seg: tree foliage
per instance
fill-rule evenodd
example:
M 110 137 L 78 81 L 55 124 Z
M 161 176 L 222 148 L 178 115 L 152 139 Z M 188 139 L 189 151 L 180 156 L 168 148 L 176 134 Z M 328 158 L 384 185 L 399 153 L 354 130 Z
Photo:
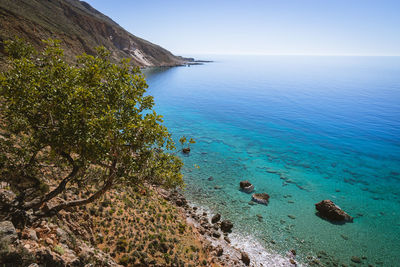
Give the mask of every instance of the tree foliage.
M 21 40 L 7 41 L 5 45 L 10 61 L 8 70 L 0 75 L 0 122 L 1 126 L 0 139 L 0 179 L 9 183 L 19 194 L 19 206 L 24 209 L 38 209 L 43 204 L 63 192 L 69 187 L 74 187 L 84 190 L 85 186 L 97 185 L 98 190 L 87 198 L 61 204 L 53 208 L 53 212 L 69 207 L 89 203 L 114 186 L 137 186 L 144 183 L 158 184 L 167 187 L 181 186 L 183 182 L 180 170 L 183 164 L 179 158 L 168 152 L 174 148 L 174 144 L 165 126 L 162 125 L 162 117 L 153 110 L 154 102 L 152 97 L 145 94 L 147 85 L 139 69 L 130 67 L 127 59 L 118 64 L 111 64 L 109 52 L 104 47 L 97 48 L 97 56 L 84 54 L 78 57 L 74 66 L 66 63 L 59 41 L 53 40 L 46 41 L 46 48 L 40 53 Z M 48 185 L 57 185 L 53 190 L 48 191 Z

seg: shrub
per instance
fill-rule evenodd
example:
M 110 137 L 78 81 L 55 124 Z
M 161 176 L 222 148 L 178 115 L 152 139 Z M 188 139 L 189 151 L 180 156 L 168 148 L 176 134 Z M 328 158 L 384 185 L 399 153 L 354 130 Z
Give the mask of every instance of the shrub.
M 98 187 L 94 192 L 82 199 L 67 201 L 55 206 L 48 212 L 43 211 L 42 216 L 49 216 L 63 209 L 86 205 L 96 200 L 112 187 L 137 187 L 145 182 L 161 185 L 165 187 L 174 187 L 183 185 L 181 170 L 182 161 L 168 150 L 174 149 L 174 144 L 165 126 L 162 125 L 162 117 L 155 112 L 153 97 L 145 95 L 147 86 L 143 76 L 138 68 L 132 68 L 127 60 L 123 60 L 118 65 L 110 63 L 110 54 L 104 47 L 99 47 L 95 56 L 83 54 L 77 58 L 76 64 L 71 65 L 66 62 L 58 41 L 52 40 L 46 41 L 46 48 L 41 52 L 35 50 L 32 46 L 21 40 L 5 41 L 5 50 L 9 57 L 8 69 L 0 74 L 0 117 L 1 121 L 0 156 L 0 178 L 11 184 L 12 188 L 21 196 L 33 194 L 22 194 L 28 189 L 21 186 L 28 183 L 30 191 L 35 184 L 38 197 L 29 200 L 21 198 L 22 204 L 19 208 L 26 210 L 38 208 L 50 200 L 66 191 L 67 186 L 75 185 L 78 190 L 84 191 L 85 185 L 94 185 Z M 67 168 L 68 172 L 64 177 L 45 177 L 49 170 L 56 172 Z M 46 178 L 54 179 L 58 186 L 46 194 L 49 189 Z M 48 166 L 45 172 L 43 164 Z
M 120 258 L 119 263 L 120 264 L 124 266 L 128 266 L 128 265 L 131 261 L 131 260 L 128 255 L 124 255 Z
M 57 253 L 61 255 L 63 255 L 65 252 L 63 248 L 60 246 L 58 245 L 54 247 L 53 250 Z

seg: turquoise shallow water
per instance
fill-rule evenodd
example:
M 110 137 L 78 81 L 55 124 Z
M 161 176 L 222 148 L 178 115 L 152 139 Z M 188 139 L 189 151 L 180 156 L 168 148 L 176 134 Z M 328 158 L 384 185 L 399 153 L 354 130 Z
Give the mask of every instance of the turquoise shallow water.
M 307 263 L 307 257 L 322 256 L 321 261 L 326 265 L 333 262 L 350 264 L 352 255 L 362 258 L 362 265 L 387 266 L 399 266 L 400 260 L 400 57 L 304 57 L 296 56 L 278 57 L 261 57 L 212 57 L 216 62 L 198 66 L 145 70 L 150 92 L 155 98 L 157 111 L 164 116 L 165 122 L 176 140 L 183 135 L 197 139 L 189 156 L 182 156 L 185 162 L 184 173 L 187 186 L 185 196 L 194 203 L 220 213 L 234 222 L 236 234 L 256 240 L 266 249 L 284 255 L 289 249 L 296 249 L 302 260 Z M 332 224 L 316 216 L 314 204 L 324 199 L 330 199 L 354 217 L 354 222 L 341 225 Z M 247 204 L 252 197 L 238 190 L 239 181 L 247 179 L 254 183 L 257 192 L 267 192 L 271 197 L 269 206 Z M 264 216 L 261 221 L 257 219 L 257 214 Z M 214 177 L 214 181 L 207 181 L 210 176 Z

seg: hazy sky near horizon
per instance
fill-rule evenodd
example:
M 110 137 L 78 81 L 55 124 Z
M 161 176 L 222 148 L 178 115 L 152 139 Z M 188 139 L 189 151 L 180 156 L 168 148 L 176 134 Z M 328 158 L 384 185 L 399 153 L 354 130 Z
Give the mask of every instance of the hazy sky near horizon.
M 183 55 L 202 54 L 299 54 L 322 55 L 395 55 L 400 56 L 400 0 L 233 0 L 111 0 L 85 0 L 92 6 L 112 19 L 133 34 L 137 36 L 162 46 L 175 54 Z

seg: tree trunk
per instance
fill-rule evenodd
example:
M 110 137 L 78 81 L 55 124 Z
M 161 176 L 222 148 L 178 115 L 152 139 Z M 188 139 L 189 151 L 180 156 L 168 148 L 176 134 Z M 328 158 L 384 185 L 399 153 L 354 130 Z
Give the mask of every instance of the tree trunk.
M 65 190 L 66 186 L 77 174 L 79 170 L 79 166 L 76 165 L 74 161 L 70 155 L 64 152 L 59 153 L 64 157 L 72 164 L 73 168 L 69 175 L 63 179 L 57 187 L 43 197 L 39 199 L 35 199 L 32 201 L 23 205 L 22 208 L 24 210 L 39 208 L 43 203 L 47 202 L 55 197 L 61 193 Z
M 100 197 L 113 186 L 113 179 L 114 178 L 110 177 L 100 190 L 99 190 L 88 198 L 84 199 L 76 200 L 61 204 L 54 207 L 48 211 L 43 214 L 43 217 L 50 216 L 55 214 L 62 210 L 73 207 L 85 205 L 93 202 Z

